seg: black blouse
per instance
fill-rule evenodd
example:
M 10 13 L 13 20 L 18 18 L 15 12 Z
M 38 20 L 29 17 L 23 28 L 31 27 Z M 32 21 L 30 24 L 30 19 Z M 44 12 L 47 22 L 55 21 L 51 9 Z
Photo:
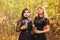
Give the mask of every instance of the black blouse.
M 48 18 L 39 17 L 35 17 L 34 22 L 35 27 L 39 30 L 43 30 L 44 26 L 49 25 L 50 24 Z
M 20 30 L 17 30 L 17 32 L 21 31 L 20 35 L 19 36 L 18 40 L 32 40 L 31 36 L 32 26 L 32 21 L 29 19 L 23 19 L 25 20 L 21 20 L 16 24 L 18 25 L 16 29 L 18 29 Z M 24 25 L 27 24 L 28 28 L 26 29 L 20 29 L 20 28 Z

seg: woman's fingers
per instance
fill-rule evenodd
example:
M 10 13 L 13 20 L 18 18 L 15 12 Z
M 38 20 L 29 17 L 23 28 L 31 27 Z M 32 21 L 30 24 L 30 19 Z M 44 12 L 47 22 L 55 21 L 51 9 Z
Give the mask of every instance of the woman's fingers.
M 40 34 L 40 31 L 38 30 L 33 31 L 38 34 Z
M 26 29 L 29 28 L 25 25 L 24 25 L 20 28 L 22 29 Z

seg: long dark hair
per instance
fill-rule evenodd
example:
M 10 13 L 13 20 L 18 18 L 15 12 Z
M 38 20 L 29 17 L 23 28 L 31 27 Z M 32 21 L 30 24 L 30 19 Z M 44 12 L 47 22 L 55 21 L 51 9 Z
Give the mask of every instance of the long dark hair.
M 29 11 L 27 8 L 24 8 L 22 12 L 21 17 L 17 22 L 16 32 L 17 30 L 17 32 L 20 31 L 20 27 L 23 25 L 22 22 L 25 18 L 26 19 L 28 18 L 23 16 L 25 15 L 23 15 L 27 9 Z
M 24 8 L 22 12 L 21 17 L 22 21 L 23 20 L 28 18 L 23 16 L 25 15 L 23 15 L 27 9 L 29 12 L 28 8 Z
M 17 23 L 21 22 L 25 19 L 26 19 L 28 18 L 23 16 L 25 15 L 23 15 L 27 9 L 29 11 L 27 8 L 24 8 L 22 12 L 21 17 L 17 22 Z

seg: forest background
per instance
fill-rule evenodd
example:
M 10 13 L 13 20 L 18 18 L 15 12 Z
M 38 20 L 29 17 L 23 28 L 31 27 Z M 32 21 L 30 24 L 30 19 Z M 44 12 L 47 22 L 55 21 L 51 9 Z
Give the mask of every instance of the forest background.
M 48 40 L 60 40 L 60 0 L 0 0 L 0 40 L 17 40 L 19 35 L 19 32 L 16 32 L 16 24 L 17 20 L 21 17 L 21 13 L 24 8 L 27 7 L 30 11 L 31 15 L 30 16 L 33 21 L 34 18 L 37 14 L 37 6 L 40 5 L 41 5 L 45 8 L 50 20 L 50 24 L 51 30 L 49 33 L 46 33 L 47 39 Z M 33 15 L 34 15 L 34 16 L 33 17 Z

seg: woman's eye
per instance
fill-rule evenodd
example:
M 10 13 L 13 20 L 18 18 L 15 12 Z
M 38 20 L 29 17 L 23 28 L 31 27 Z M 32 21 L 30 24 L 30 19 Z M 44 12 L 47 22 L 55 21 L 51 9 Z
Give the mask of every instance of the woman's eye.
M 30 12 L 25 12 L 28 13 Z
M 28 13 L 30 12 L 26 12 L 24 13 Z

